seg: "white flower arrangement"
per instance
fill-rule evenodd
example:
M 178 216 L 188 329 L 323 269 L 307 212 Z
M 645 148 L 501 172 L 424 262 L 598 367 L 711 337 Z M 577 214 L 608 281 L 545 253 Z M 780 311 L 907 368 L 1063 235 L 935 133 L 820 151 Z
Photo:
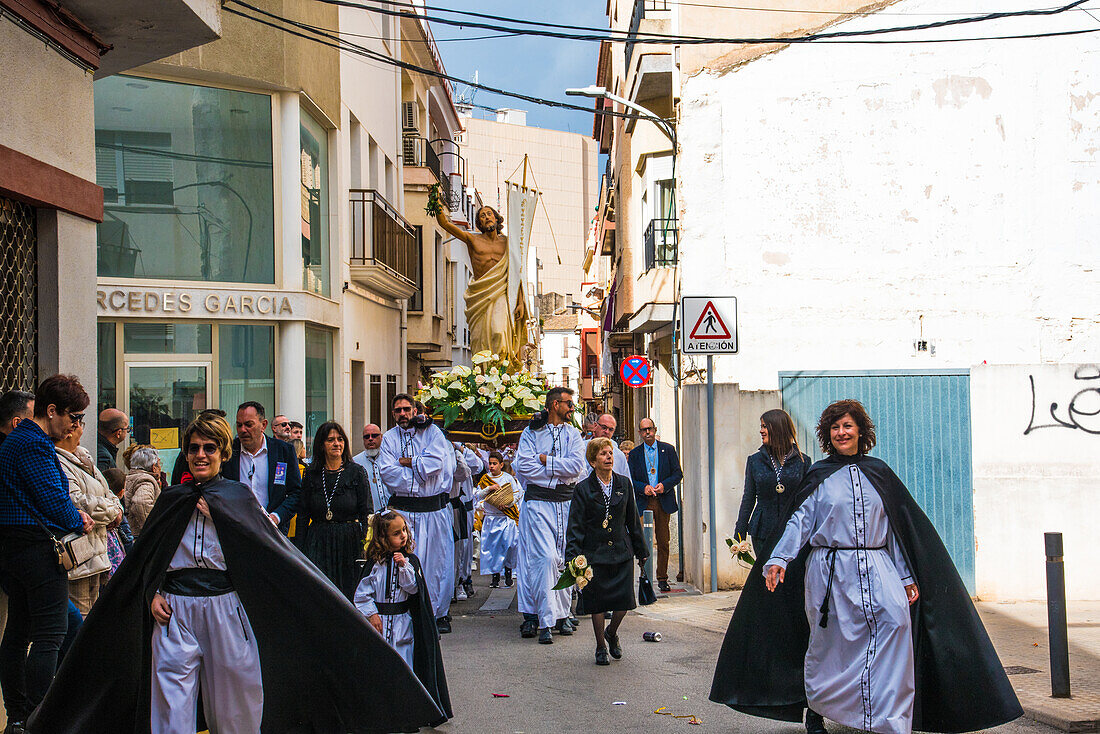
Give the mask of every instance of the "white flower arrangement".
M 472 355 L 473 367 L 459 366 L 449 370 L 434 373 L 427 385 L 422 385 L 417 397 L 423 401 L 432 415 L 442 415 L 445 429 L 457 420 L 497 425 L 502 431 L 508 418 L 529 416 L 541 410 L 549 387 L 544 380 L 536 378 L 525 370 L 509 372 L 510 362 L 499 355 L 485 350 Z

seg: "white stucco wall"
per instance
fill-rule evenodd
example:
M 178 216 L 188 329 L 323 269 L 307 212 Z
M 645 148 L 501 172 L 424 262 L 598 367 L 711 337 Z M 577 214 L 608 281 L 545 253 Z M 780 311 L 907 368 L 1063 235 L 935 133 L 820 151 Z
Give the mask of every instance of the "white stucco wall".
M 972 432 L 977 595 L 984 600 L 1045 598 L 1044 532 L 1063 532 L 1067 598 L 1074 600 L 1100 600 L 1100 549 L 1095 538 L 1100 470 L 1100 365 L 1094 364 L 975 366 L 971 371 Z
M 717 380 L 740 383 L 745 389 L 775 389 L 778 370 L 967 367 L 972 364 L 1086 361 L 1100 352 L 1100 235 L 1100 167 L 1100 36 L 1089 34 L 1040 40 L 878 46 L 817 43 L 790 47 L 722 75 L 703 73 L 683 82 L 678 169 L 684 294 L 738 296 L 741 354 L 716 360 Z M 937 31 L 940 36 L 992 35 L 1078 28 L 1089 20 L 1082 12 L 1053 17 L 1009 20 Z M 922 22 L 959 10 L 952 0 L 917 0 L 890 5 L 891 13 L 911 13 Z M 974 13 L 1032 7 L 1021 0 L 980 0 L 965 7 Z M 843 30 L 896 25 L 897 15 L 857 19 L 839 26 Z M 936 349 L 935 356 L 914 354 L 913 345 L 921 331 Z

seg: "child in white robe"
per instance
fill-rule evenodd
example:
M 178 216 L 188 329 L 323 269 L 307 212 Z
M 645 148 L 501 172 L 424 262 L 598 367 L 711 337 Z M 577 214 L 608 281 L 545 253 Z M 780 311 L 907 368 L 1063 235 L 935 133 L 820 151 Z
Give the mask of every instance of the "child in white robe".
M 402 656 L 409 666 L 413 667 L 413 652 L 414 638 L 409 596 L 418 593 L 418 583 L 414 568 L 408 557 L 412 552 L 413 540 L 405 518 L 393 509 L 371 515 L 366 552 L 368 563 L 373 563 L 372 569 L 362 577 L 354 595 L 354 604 L 374 627 Z
M 512 574 L 518 560 L 519 529 L 517 522 L 500 509 L 485 501 L 486 497 L 500 486 L 511 486 L 517 511 L 522 501 L 523 491 L 515 477 L 503 471 L 504 461 L 501 452 L 494 451 L 488 454 L 488 474 L 484 476 L 475 495 L 484 514 L 482 525 L 479 570 L 482 575 L 492 575 L 491 588 L 499 587 L 501 573 L 505 574 L 505 586 L 513 586 Z

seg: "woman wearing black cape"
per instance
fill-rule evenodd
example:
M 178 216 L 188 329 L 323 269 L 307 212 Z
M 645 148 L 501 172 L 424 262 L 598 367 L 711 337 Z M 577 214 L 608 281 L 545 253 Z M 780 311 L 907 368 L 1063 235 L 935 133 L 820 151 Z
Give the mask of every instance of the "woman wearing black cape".
M 203 414 L 186 429 L 183 442 L 193 480 L 162 491 L 147 520 L 142 534 L 90 612 L 40 707 L 28 722 L 27 731 L 36 734 L 123 732 L 195 733 L 197 688 L 203 686 L 203 709 L 210 728 L 236 734 L 318 732 L 402 732 L 443 722 L 446 718 L 407 665 L 334 586 L 279 533 L 246 485 L 220 477 L 221 463 L 231 457 L 229 425 L 220 417 Z
M 717 664 L 710 699 L 743 712 L 780 720 L 799 721 L 807 705 L 826 717 L 853 728 L 887 734 L 907 734 L 912 731 L 963 732 L 994 727 L 1023 715 L 1021 708 L 963 584 L 934 527 L 887 464 L 866 454 L 875 444 L 874 426 L 860 402 L 845 399 L 827 407 L 817 425 L 817 437 L 827 457 L 813 466 L 786 511 L 787 525 L 770 558 L 758 558 L 735 610 Z

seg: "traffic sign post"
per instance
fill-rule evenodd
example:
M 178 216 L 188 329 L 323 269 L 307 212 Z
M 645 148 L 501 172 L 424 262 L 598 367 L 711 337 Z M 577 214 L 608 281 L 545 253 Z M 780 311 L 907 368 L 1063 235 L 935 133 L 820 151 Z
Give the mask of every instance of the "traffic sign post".
M 623 383 L 629 387 L 636 388 L 644 387 L 652 380 L 652 369 L 650 363 L 644 356 L 638 355 L 633 355 L 623 360 L 620 366 L 619 373 Z
M 682 350 L 684 354 L 733 354 L 738 352 L 737 323 L 737 297 L 690 297 L 686 296 L 681 299 Z
M 706 355 L 707 361 L 706 403 L 707 408 L 708 486 L 709 510 L 710 592 L 717 592 L 717 549 L 715 465 L 714 405 L 713 356 L 717 354 L 736 354 L 738 350 L 737 325 L 737 301 L 735 297 L 686 296 L 681 298 L 680 343 L 683 354 Z

